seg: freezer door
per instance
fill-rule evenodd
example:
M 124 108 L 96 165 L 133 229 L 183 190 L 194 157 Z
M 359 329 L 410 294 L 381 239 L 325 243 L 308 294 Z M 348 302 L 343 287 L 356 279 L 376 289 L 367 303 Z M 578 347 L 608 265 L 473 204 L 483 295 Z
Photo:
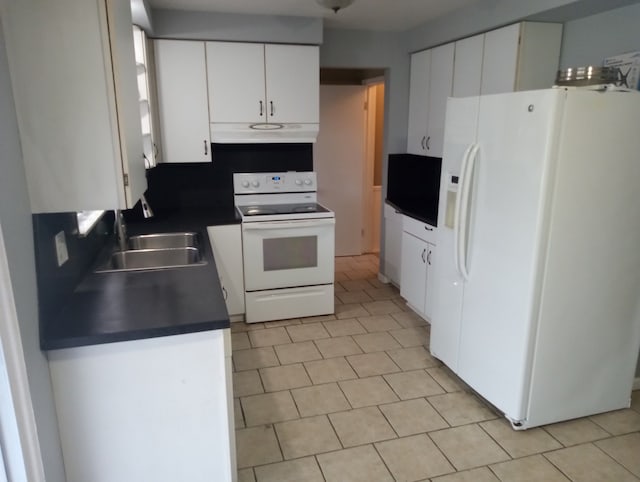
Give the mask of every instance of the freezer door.
M 478 122 L 478 150 L 473 163 L 472 174 L 467 178 L 470 183 L 470 201 L 467 216 L 459 222 L 467 224 L 468 247 L 462 257 L 469 275 L 464 287 L 459 347 L 458 373 L 461 378 L 514 421 L 524 417 L 535 326 L 539 260 L 543 252 L 544 223 L 547 206 L 546 192 L 556 139 L 560 103 L 565 95 L 563 90 L 543 90 L 484 96 L 480 98 Z
M 447 104 L 443 158 L 440 187 L 437 240 L 438 254 L 433 261 L 433 275 L 429 288 L 433 291 L 433 300 L 431 321 L 430 352 L 456 372 L 457 371 L 463 289 L 462 279 L 455 265 L 453 212 L 455 211 L 462 158 L 465 152 L 476 140 L 477 121 L 479 105 L 479 97 L 449 98 Z

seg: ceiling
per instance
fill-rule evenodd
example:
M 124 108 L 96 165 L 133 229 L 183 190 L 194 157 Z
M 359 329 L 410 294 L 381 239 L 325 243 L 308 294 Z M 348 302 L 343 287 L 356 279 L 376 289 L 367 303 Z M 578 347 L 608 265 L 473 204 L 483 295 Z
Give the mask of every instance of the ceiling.
M 481 1 L 482 0 L 355 0 L 354 4 L 340 11 L 336 14 L 318 5 L 315 0 L 147 0 L 153 8 L 242 14 L 295 16 L 323 18 L 325 27 L 336 28 L 390 31 L 404 31 L 456 10 Z

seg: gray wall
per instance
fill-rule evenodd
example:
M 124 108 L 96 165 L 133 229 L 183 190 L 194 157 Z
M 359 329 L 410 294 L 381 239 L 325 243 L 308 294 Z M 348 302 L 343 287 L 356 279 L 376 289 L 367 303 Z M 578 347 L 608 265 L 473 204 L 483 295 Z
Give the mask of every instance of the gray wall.
M 635 4 L 564 23 L 564 27 L 562 48 L 560 62 L 562 68 L 574 66 L 601 65 L 604 58 L 610 56 L 630 51 L 640 51 L 640 4 Z
M 279 16 L 230 14 L 158 9 L 152 11 L 153 31 L 152 36 L 158 38 L 194 39 L 203 40 L 219 40 L 276 43 L 321 44 L 322 40 L 322 20 L 318 18 Z
M 324 33 L 324 41 L 320 48 L 320 68 L 340 68 L 385 69 L 385 93 L 385 159 L 388 152 L 404 152 L 406 148 L 408 114 L 409 57 L 400 34 L 355 30 L 327 29 Z
M 23 347 L 24 356 L 46 478 L 50 482 L 65 481 L 65 476 L 47 359 L 39 347 L 38 311 L 32 221 L 18 133 L 15 109 L 13 102 L 3 34 L 0 25 L 0 165 L 2 169 L 0 177 L 0 221 L 3 232 Z

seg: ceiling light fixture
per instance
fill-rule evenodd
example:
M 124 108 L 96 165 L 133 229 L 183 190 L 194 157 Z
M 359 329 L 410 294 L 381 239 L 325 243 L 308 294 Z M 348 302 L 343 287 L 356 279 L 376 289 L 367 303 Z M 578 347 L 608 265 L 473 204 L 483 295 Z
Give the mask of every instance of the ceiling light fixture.
M 353 0 L 315 0 L 318 4 L 324 7 L 334 11 L 335 14 L 340 10 L 349 6 L 355 1 Z

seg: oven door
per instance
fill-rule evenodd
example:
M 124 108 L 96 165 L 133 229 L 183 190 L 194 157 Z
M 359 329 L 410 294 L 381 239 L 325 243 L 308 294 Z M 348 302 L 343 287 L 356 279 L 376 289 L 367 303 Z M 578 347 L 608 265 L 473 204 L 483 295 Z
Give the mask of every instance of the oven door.
M 331 218 L 265 222 L 242 223 L 245 285 L 247 291 L 329 284 L 334 282 L 334 263 L 335 219 Z

